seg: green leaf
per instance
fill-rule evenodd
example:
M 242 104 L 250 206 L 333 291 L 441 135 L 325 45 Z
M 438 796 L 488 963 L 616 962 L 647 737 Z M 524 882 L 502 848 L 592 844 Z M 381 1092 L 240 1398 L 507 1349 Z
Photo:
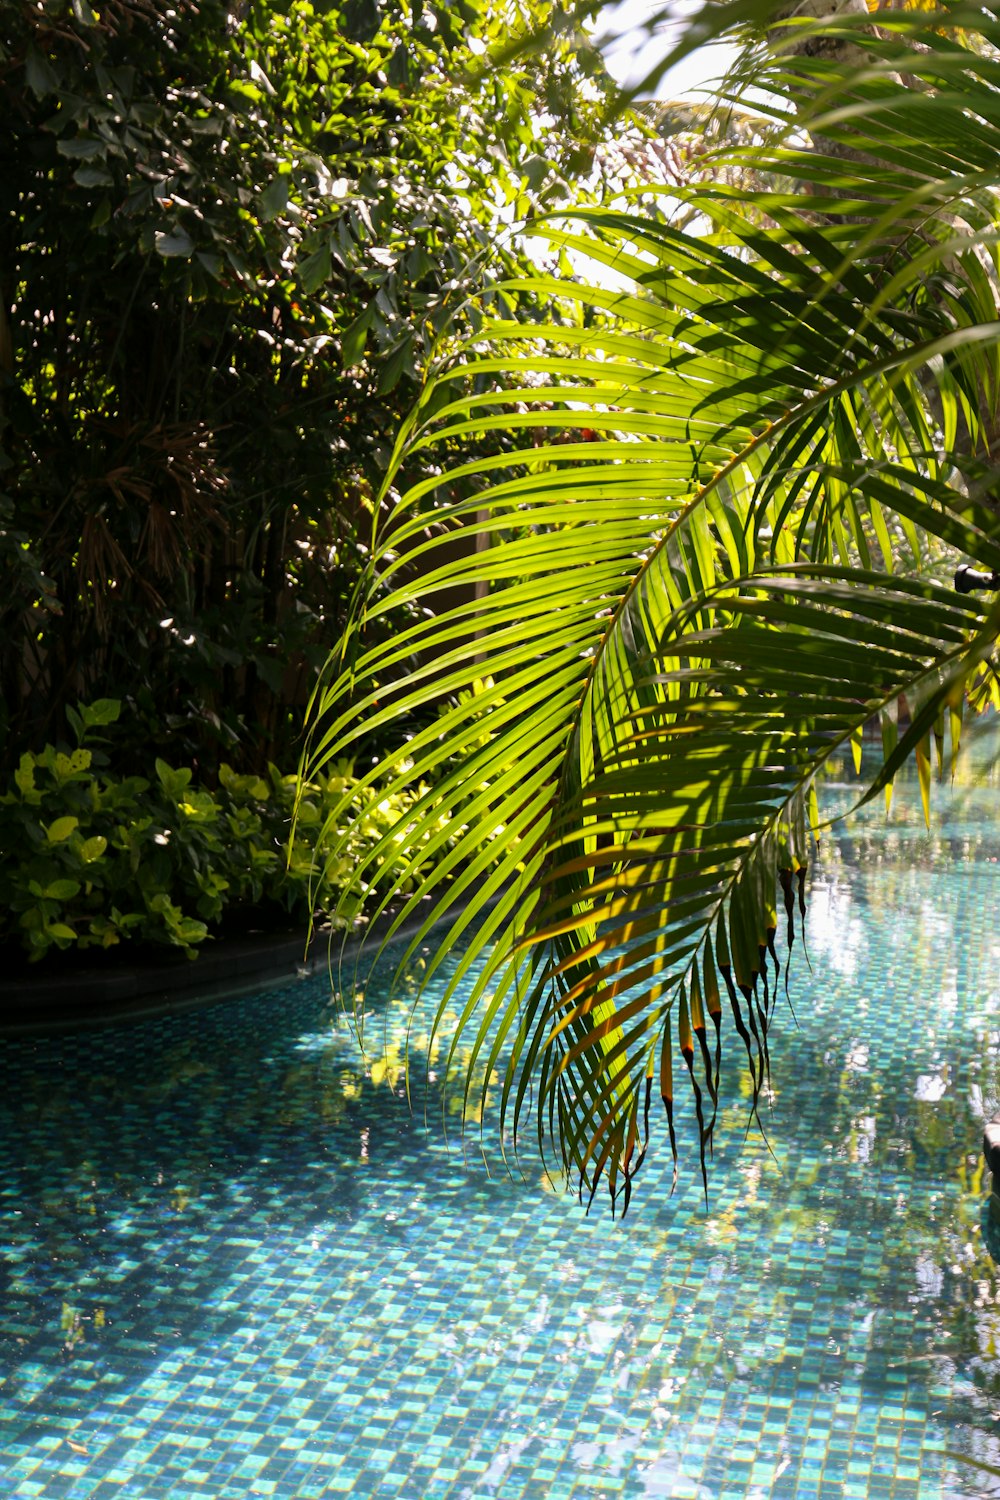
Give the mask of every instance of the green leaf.
M 223 262 L 221 257 L 216 254 L 200 251 L 195 255 L 198 262 L 215 281 L 221 280 L 223 273 Z
M 79 820 L 73 816 L 66 815 L 55 820 L 47 827 L 46 832 L 47 841 L 52 844 L 65 842 L 79 825 Z
M 35 758 L 30 752 L 24 751 L 21 756 L 18 768 L 14 773 L 15 784 L 23 795 L 35 790 Z
M 347 0 L 343 7 L 341 24 L 345 35 L 352 41 L 366 43 L 374 39 L 380 28 L 382 20 L 377 0 Z
M 80 704 L 80 710 L 84 721 L 88 728 L 107 726 L 119 720 L 122 705 L 119 699 L 102 698 L 95 700 L 89 704 Z
M 84 719 L 78 711 L 70 705 L 67 705 L 66 712 L 67 718 L 78 744 L 84 739 L 86 730 L 86 724 Z
M 85 187 L 103 186 L 112 185 L 114 181 L 112 174 L 105 167 L 81 166 L 73 174 L 74 181 L 79 185 Z
M 194 243 L 189 235 L 182 228 L 171 232 L 157 231 L 154 237 L 155 250 L 162 258 L 189 258 L 194 250 Z
M 381 395 L 387 394 L 393 390 L 406 370 L 412 366 L 412 339 L 408 335 L 390 354 L 380 368 L 376 391 Z
M 174 769 L 158 756 L 154 763 L 157 776 L 164 791 L 175 800 L 179 800 L 183 797 L 190 785 L 192 778 L 192 771 L 188 768 Z
M 399 42 L 394 50 L 387 69 L 388 82 L 395 88 L 407 88 L 410 83 L 410 58 L 409 49 L 405 42 Z
M 33 46 L 28 46 L 25 58 L 25 76 L 29 89 L 39 99 L 58 91 L 58 76 L 45 57 Z
M 543 156 L 538 153 L 529 157 L 522 165 L 521 171 L 533 190 L 537 190 L 546 177 L 552 171 L 552 164 Z
M 92 863 L 101 857 L 107 849 L 107 839 L 101 835 L 95 835 L 80 844 L 78 852 L 84 863 Z
M 330 278 L 332 270 L 331 256 L 329 246 L 324 246 L 297 264 L 297 274 L 304 290 L 307 294 L 312 295 Z
M 72 139 L 60 139 L 57 143 L 57 150 L 60 155 L 72 158 L 81 158 L 90 160 L 106 155 L 106 146 L 99 140 L 91 138 L 76 138 Z
M 44 889 L 44 898 L 52 901 L 64 902 L 72 900 L 79 892 L 81 888 L 78 882 L 67 879 L 60 879 L 49 883 Z
M 342 360 L 345 370 L 350 369 L 359 364 L 364 355 L 368 332 L 374 319 L 375 309 L 373 303 L 346 329 L 341 339 Z
M 916 758 L 923 813 L 926 827 L 930 828 L 931 816 L 930 792 L 931 788 L 931 769 L 930 738 L 929 733 L 916 747 Z
M 850 741 L 855 774 L 859 775 L 861 771 L 863 747 L 863 725 L 858 725 L 852 733 Z
M 283 173 L 276 176 L 260 196 L 259 217 L 264 222 L 269 222 L 282 213 L 288 204 L 291 179 L 288 174 Z

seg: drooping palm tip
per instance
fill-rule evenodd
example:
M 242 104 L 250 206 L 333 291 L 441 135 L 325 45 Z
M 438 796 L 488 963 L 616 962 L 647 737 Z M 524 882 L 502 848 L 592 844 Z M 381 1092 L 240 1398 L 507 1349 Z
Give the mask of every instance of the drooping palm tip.
M 532 1114 L 539 1142 L 590 1201 L 602 1183 L 623 1210 L 655 1130 L 659 1094 L 676 1171 L 675 1074 L 686 1075 L 703 1180 L 727 1097 L 722 1065 L 734 1037 L 748 1074 L 754 1117 L 773 1064 L 774 1023 L 787 988 L 789 955 L 803 919 L 823 767 L 880 722 L 882 755 L 858 796 L 878 793 L 913 753 L 928 797 L 933 737 L 958 744 L 965 707 L 994 699 L 997 610 L 950 587 L 957 560 L 1000 568 L 1000 524 L 993 500 L 998 372 L 996 133 L 1000 128 L 1000 27 L 989 13 L 953 9 L 840 18 L 796 48 L 782 38 L 764 62 L 758 143 L 725 149 L 654 213 L 590 209 L 543 229 L 552 244 L 614 268 L 620 290 L 539 276 L 503 290 L 559 304 L 549 323 L 498 317 L 434 371 L 385 485 L 386 511 L 343 660 L 313 707 L 313 766 L 398 724 L 401 748 L 378 771 L 394 787 L 425 786 L 416 807 L 367 859 L 375 905 L 397 904 L 394 929 L 419 916 L 410 947 L 431 942 L 430 978 L 460 936 L 466 945 L 439 1007 L 439 1022 L 470 975 L 458 1031 L 472 1040 L 463 1097 L 495 1080 L 502 1123 L 517 1138 Z M 414 599 L 434 611 L 389 644 L 366 645 L 365 622 Z M 741 195 L 712 176 L 737 162 L 757 183 Z M 407 487 L 408 455 L 435 461 L 438 476 Z M 843 62 L 844 37 L 868 62 Z

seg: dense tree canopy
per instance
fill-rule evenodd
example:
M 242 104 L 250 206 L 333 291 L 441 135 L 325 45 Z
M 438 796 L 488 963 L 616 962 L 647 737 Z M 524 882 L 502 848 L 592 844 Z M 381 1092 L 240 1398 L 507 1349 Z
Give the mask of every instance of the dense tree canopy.
M 15 1 L 0 18 L 0 548 L 2 727 L 7 759 L 67 732 L 66 706 L 81 698 L 117 696 L 129 705 L 116 732 L 126 761 L 146 758 L 149 741 L 211 771 L 221 756 L 256 767 L 290 755 L 303 704 L 362 564 L 371 507 L 417 377 L 441 329 L 479 314 L 462 306 L 485 265 L 513 268 L 518 257 L 504 239 L 505 223 L 565 194 L 565 176 L 586 164 L 598 133 L 603 87 L 595 58 L 567 32 L 523 65 L 489 69 L 489 54 L 549 14 L 549 0 L 463 0 L 462 4 L 206 0 L 113 0 L 94 8 L 85 0 Z

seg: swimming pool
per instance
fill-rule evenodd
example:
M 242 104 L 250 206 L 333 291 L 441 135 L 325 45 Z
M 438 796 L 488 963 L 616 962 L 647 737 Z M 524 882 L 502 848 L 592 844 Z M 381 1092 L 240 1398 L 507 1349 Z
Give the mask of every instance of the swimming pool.
M 1000 1481 L 947 1457 L 944 1449 L 1000 1464 L 1000 1275 L 982 1245 L 982 1118 L 1000 1103 L 1000 1050 L 997 789 L 960 789 L 939 798 L 934 835 L 925 835 L 913 802 L 886 832 L 877 814 L 827 859 L 807 923 L 814 977 L 798 957 L 793 986 L 799 1025 L 781 1015 L 771 1048 L 775 1097 L 768 1127 L 777 1162 L 755 1135 L 742 1139 L 746 1114 L 733 1049 L 706 1216 L 695 1153 L 688 1149 L 672 1200 L 667 1142 L 644 1169 L 624 1225 L 548 1189 L 531 1161 L 521 1182 L 441 1130 L 439 1084 L 408 1110 L 398 1062 L 406 1006 L 388 1010 L 390 1058 L 366 1070 L 322 980 L 171 1018 L 76 1037 L 0 1043 L 0 1471 L 3 1500 L 232 1500 L 334 1496 L 519 1500 L 744 1500 L 867 1497 L 922 1500 L 1000 1492 Z

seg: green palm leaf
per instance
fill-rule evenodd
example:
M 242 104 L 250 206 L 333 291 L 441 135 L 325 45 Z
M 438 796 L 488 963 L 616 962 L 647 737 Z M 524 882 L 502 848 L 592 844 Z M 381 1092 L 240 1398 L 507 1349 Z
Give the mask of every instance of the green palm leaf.
M 563 250 L 584 250 L 633 282 L 626 294 L 539 277 L 505 286 L 566 310 L 546 327 L 496 317 L 478 341 L 448 352 L 397 448 L 356 621 L 313 708 L 312 766 L 352 751 L 372 729 L 411 721 L 419 726 L 390 762 L 390 789 L 424 788 L 405 825 L 386 835 L 362 868 L 381 909 L 398 902 L 392 930 L 417 917 L 411 951 L 460 897 L 466 904 L 435 936 L 438 957 L 461 932 L 472 937 L 439 1016 L 474 963 L 481 965 L 459 1022 L 474 1037 L 464 1098 L 498 1070 L 501 1114 L 517 1135 L 531 1106 L 540 1141 L 591 1197 L 601 1181 L 624 1207 L 648 1142 L 653 1095 L 661 1094 L 674 1151 L 674 1072 L 682 1066 L 695 1097 L 702 1173 L 712 1146 L 722 1051 L 734 1031 L 750 1072 L 753 1113 L 767 1081 L 779 972 L 778 907 L 790 949 L 804 900 L 817 776 L 827 760 L 905 697 L 912 719 L 902 738 L 886 727 L 884 763 L 871 795 L 949 714 L 956 736 L 963 683 L 991 654 L 997 619 L 932 580 L 959 552 L 1000 568 L 1000 529 L 991 501 L 990 431 L 999 331 L 987 144 L 1000 120 L 993 62 L 951 34 L 914 57 L 915 19 L 885 37 L 857 33 L 872 66 L 847 78 L 828 59 L 780 58 L 767 75 L 780 131 L 755 160 L 805 188 L 738 204 L 727 191 L 687 195 L 706 230 L 700 236 L 650 217 L 591 209 L 544 231 Z M 389 644 L 366 647 L 365 624 L 413 599 L 436 610 Z M 462 461 L 466 438 L 493 430 L 510 446 L 491 460 Z M 854 154 L 845 157 L 783 144 L 793 126 Z M 886 91 L 902 52 L 927 92 Z M 408 488 L 399 482 L 416 452 L 432 477 Z M 941 130 L 926 144 L 920 138 L 940 99 Z M 803 77 L 816 84 L 803 109 Z

